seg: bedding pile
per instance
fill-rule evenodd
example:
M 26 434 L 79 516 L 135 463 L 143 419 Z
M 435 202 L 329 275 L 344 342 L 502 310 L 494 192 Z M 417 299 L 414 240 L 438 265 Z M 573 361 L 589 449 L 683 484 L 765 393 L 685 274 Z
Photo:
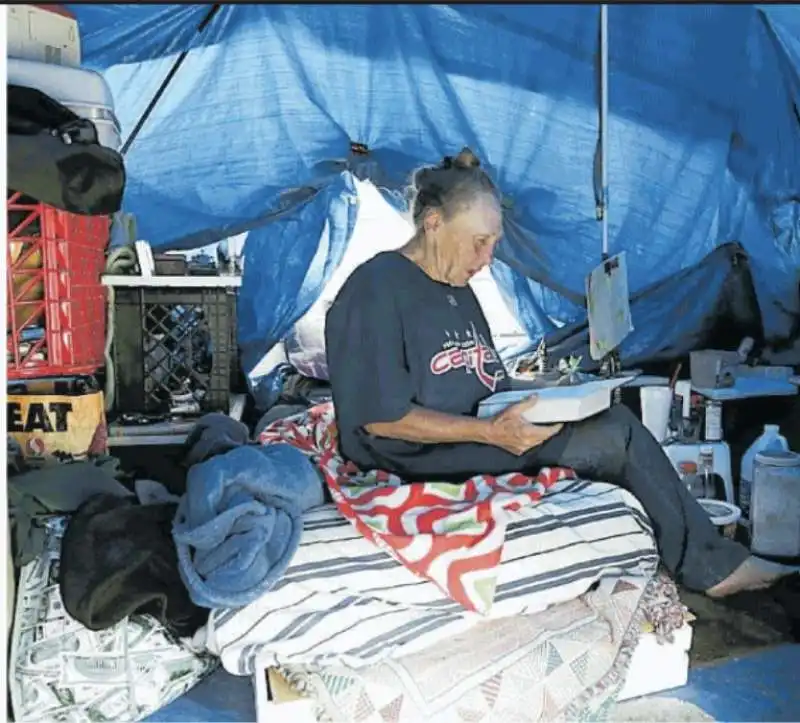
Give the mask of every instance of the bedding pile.
M 72 520 L 50 525 L 47 548 L 21 572 L 11 663 L 15 717 L 25 721 L 45 706 L 57 720 L 141 719 L 196 683 L 219 662 L 233 675 L 250 676 L 274 668 L 317 702 L 319 719 L 398 723 L 420 719 L 458 722 L 506 719 L 603 718 L 624 683 L 626 666 L 646 618 L 664 630 L 677 618 L 655 579 L 658 557 L 650 521 L 633 495 L 608 483 L 578 479 L 571 469 L 545 468 L 536 475 L 477 476 L 459 485 L 434 480 L 410 483 L 382 471 L 363 473 L 339 456 L 333 406 L 328 401 L 266 425 L 254 444 L 232 419 L 201 419 L 186 458 L 191 461 L 185 492 L 177 498 L 138 484 L 126 507 L 152 523 L 139 533 L 152 541 L 167 510 L 165 541 L 146 558 L 118 535 L 100 550 L 103 566 L 84 564 L 75 553 L 83 543 Z M 120 578 L 118 613 L 96 625 L 64 590 L 86 590 L 104 601 L 109 580 Z M 147 605 L 133 604 L 141 569 L 147 569 L 152 589 Z M 83 501 L 72 519 L 92 519 L 96 496 Z
M 537 506 L 548 491 L 574 489 L 579 482 L 573 471 L 565 468 L 542 468 L 536 478 L 517 473 L 495 477 L 481 474 L 459 484 L 432 481 L 407 484 L 395 475 L 380 471 L 364 474 L 339 456 L 336 441 L 336 426 L 332 402 L 315 406 L 303 416 L 276 421 L 259 436 L 263 444 L 290 443 L 317 461 L 339 511 L 363 536 L 415 574 L 432 582 L 448 597 L 470 611 L 488 613 L 495 603 L 517 598 L 547 585 L 544 578 L 526 578 L 511 589 L 497 590 L 499 565 L 506 545 L 510 540 L 529 538 L 535 531 L 539 553 L 576 546 L 577 539 L 567 539 L 577 523 L 584 524 L 580 506 L 572 508 L 573 516 L 545 523 L 532 521 L 525 529 L 508 536 L 508 524 L 526 517 L 526 511 Z M 635 497 L 627 495 L 635 506 L 626 510 L 618 507 L 602 520 L 613 522 L 619 547 L 610 542 L 600 557 L 595 556 L 588 567 L 600 564 L 625 569 L 638 565 L 642 549 L 654 549 L 651 524 Z M 516 555 L 514 567 L 548 572 L 540 557 L 532 567 L 530 561 Z M 586 575 L 579 549 L 567 553 L 575 566 L 572 577 Z M 608 484 L 601 494 L 616 497 Z M 555 534 L 555 539 L 542 537 L 543 532 Z
M 649 611 L 649 587 L 641 577 L 604 578 L 596 588 L 572 600 L 551 607 L 536 615 L 524 615 L 489 621 L 464 634 L 454 636 L 432 648 L 360 669 L 343 666 L 285 666 L 279 671 L 294 689 L 316 701 L 318 719 L 364 723 L 413 723 L 424 720 L 439 723 L 473 723 L 477 721 L 600 720 L 606 717 L 624 686 L 626 667 L 638 641 L 639 622 Z
M 338 456 L 332 406 L 323 403 L 304 414 L 274 422 L 259 437 L 263 444 L 288 443 L 303 451 L 320 466 L 335 502 L 306 513 L 299 546 L 281 581 L 268 594 L 240 609 L 215 609 L 194 641 L 219 656 L 229 672 L 245 676 L 272 666 L 294 666 L 298 670 L 360 670 L 441 648 L 459 637 L 469 640 L 490 625 L 505 625 L 512 631 L 522 615 L 535 628 L 540 611 L 575 601 L 601 580 L 634 580 L 639 598 L 659 563 L 650 524 L 639 503 L 627 492 L 609 484 L 577 480 L 570 470 L 543 470 L 536 479 L 514 474 L 496 478 L 481 475 L 459 486 L 434 482 L 407 484 L 387 473 L 362 474 Z M 617 653 L 623 641 L 615 639 Z

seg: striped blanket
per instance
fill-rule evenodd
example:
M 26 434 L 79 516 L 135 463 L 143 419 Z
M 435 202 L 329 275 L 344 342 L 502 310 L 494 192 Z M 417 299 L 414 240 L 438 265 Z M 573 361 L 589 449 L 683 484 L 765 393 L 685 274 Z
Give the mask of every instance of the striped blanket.
M 500 478 L 478 477 L 461 486 L 431 483 L 400 486 L 400 480 L 384 473 L 361 474 L 337 456 L 331 406 L 323 405 L 302 416 L 276 422 L 261 435 L 262 443 L 287 442 L 307 452 L 320 466 L 337 503 L 307 513 L 300 545 L 283 579 L 265 596 L 240 610 L 214 610 L 203 634 L 203 646 L 219 656 L 229 672 L 246 676 L 258 668 L 285 664 L 346 665 L 357 668 L 426 648 L 490 619 L 533 613 L 581 595 L 599 578 L 624 574 L 652 577 L 658 561 L 649 520 L 633 495 L 608 484 L 577 480 L 566 470 L 550 470 L 534 479 L 512 474 Z

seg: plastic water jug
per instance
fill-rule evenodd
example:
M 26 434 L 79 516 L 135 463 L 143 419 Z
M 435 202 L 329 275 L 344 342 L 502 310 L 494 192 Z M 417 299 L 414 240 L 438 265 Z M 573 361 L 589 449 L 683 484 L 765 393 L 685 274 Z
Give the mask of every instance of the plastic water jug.
M 781 558 L 800 558 L 800 453 L 780 450 L 767 450 L 757 454 L 755 459 L 751 514 L 751 549 L 757 555 Z
M 747 450 L 742 457 L 740 472 L 739 505 L 742 511 L 742 518 L 750 519 L 751 493 L 754 477 L 755 456 L 761 452 L 769 450 L 788 451 L 789 447 L 787 441 L 780 433 L 779 425 L 765 425 L 762 433 Z

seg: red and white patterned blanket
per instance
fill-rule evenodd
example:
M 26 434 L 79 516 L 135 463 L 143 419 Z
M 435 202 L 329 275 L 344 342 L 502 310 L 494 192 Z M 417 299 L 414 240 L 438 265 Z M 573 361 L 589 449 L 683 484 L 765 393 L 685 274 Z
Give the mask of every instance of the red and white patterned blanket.
M 337 433 L 332 402 L 313 407 L 302 415 L 276 421 L 267 427 L 259 437 L 259 443 L 288 443 L 306 453 L 321 469 L 338 509 L 361 534 L 417 575 L 430 580 L 452 599 L 470 611 L 486 614 L 491 610 L 505 538 L 507 513 L 538 502 L 551 486 L 562 480 L 577 478 L 572 470 L 564 468 L 542 468 L 536 478 L 517 473 L 500 476 L 478 475 L 461 484 L 431 481 L 407 484 L 395 475 L 381 471 L 364 473 L 342 459 L 338 452 Z

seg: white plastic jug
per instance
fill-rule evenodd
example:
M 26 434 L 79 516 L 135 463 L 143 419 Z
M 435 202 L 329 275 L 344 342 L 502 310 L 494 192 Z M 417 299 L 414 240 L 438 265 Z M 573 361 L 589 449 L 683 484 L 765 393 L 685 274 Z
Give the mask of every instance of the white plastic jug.
M 789 451 L 787 440 L 781 435 L 779 425 L 765 425 L 762 433 L 747 450 L 743 455 L 740 469 L 739 506 L 742 511 L 742 517 L 746 519 L 750 518 L 750 512 L 755 460 L 756 455 L 764 451 Z

